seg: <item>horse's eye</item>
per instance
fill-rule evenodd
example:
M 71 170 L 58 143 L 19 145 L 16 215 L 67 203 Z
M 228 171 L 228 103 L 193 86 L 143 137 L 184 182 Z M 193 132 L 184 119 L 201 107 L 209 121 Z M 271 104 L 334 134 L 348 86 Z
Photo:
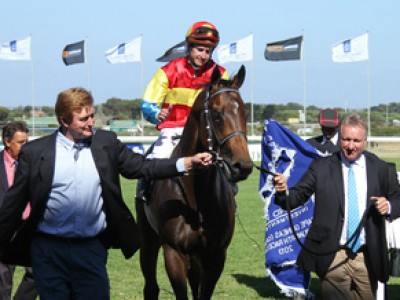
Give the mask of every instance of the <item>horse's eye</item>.
M 217 111 L 213 110 L 215 111 L 212 111 L 212 118 L 214 122 L 218 122 L 222 121 L 222 116 L 221 112 Z

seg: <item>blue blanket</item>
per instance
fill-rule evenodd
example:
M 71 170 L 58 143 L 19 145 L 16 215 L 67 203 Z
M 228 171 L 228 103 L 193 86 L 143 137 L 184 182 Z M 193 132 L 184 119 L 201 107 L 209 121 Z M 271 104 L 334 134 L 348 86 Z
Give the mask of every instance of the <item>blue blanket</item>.
M 275 282 L 286 296 L 291 297 L 297 294 L 310 295 L 308 288 L 311 279 L 310 274 L 295 264 L 301 246 L 296 241 L 289 224 L 289 220 L 287 212 L 274 203 L 275 192 L 272 180 L 272 176 L 261 172 L 259 190 L 260 196 L 265 204 L 264 208 L 266 221 L 265 242 L 265 265 L 267 273 Z M 266 120 L 264 126 L 264 130 L 262 142 L 262 167 L 271 171 L 284 174 L 288 180 L 289 188 L 296 184 L 314 159 L 320 156 L 315 148 L 285 127 L 273 120 Z M 314 200 L 312 196 L 305 204 L 291 211 L 294 227 L 297 235 L 303 243 L 312 220 L 314 205 Z

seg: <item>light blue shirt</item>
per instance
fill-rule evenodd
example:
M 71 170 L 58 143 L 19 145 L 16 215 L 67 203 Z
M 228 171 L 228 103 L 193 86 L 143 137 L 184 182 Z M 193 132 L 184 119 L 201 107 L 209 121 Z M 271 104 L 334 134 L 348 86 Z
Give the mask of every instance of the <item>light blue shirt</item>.
M 46 206 L 43 220 L 38 224 L 38 231 L 64 237 L 90 237 L 95 236 L 105 229 L 106 225 L 105 214 L 102 209 L 103 204 L 103 200 L 101 196 L 102 188 L 101 190 L 100 179 L 88 144 L 80 150 L 77 162 L 74 158 L 74 155 L 77 150 L 73 147 L 75 143 L 59 132 L 57 136 L 56 147 L 56 151 L 55 172 L 48 202 Z

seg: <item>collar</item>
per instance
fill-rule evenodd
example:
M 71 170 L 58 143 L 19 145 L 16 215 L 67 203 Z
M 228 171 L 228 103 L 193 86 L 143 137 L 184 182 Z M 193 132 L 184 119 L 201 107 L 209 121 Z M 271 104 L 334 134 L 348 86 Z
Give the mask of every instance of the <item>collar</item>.
M 7 150 L 4 150 L 4 160 L 5 164 L 10 165 L 10 166 L 14 164 L 16 160 L 9 154 Z
M 75 142 L 69 139 L 62 133 L 61 129 L 59 129 L 57 133 L 57 143 L 58 143 L 65 148 L 65 149 L 70 150 L 74 148 L 75 143 L 78 143 L 82 145 L 82 147 L 90 147 L 93 135 L 96 133 L 95 129 L 93 129 L 93 133 L 91 137 L 81 140 L 79 140 Z
M 334 136 L 330 139 L 327 139 L 323 134 L 322 144 L 323 144 L 329 141 L 330 140 L 334 145 L 338 145 L 338 132 L 336 132 Z
M 353 162 L 351 162 L 352 163 L 354 163 L 357 167 L 361 167 L 364 168 L 366 164 L 365 156 L 366 155 L 362 154 Z M 344 156 L 342 152 L 340 152 L 341 159 L 343 164 L 348 168 L 350 166 L 350 162 L 345 156 Z
M 61 129 L 60 129 L 57 134 L 57 143 L 63 147 L 68 150 L 72 150 L 74 146 L 74 142 L 66 137 L 61 131 Z

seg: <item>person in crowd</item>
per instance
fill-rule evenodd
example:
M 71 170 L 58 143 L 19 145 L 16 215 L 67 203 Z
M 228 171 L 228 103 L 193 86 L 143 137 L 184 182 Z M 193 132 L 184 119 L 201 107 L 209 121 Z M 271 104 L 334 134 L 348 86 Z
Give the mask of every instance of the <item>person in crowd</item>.
M 13 184 L 15 171 L 18 163 L 18 157 L 22 147 L 28 140 L 28 134 L 29 130 L 25 122 L 21 121 L 11 121 L 4 125 L 2 132 L 2 139 L 4 147 L 4 150 L 0 151 L 0 210 L 5 195 L 10 186 Z M 16 300 L 34 300 L 37 296 L 37 292 L 35 286 L 32 269 L 31 267 L 25 267 L 25 272 L 21 282 L 17 289 L 14 298 Z M 0 299 L 6 300 L 10 300 L 12 295 L 13 279 L 15 269 L 14 265 L 0 263 Z M 29 215 L 29 207 L 27 207 L 22 217 L 25 218 L 28 213 Z
M 321 110 L 319 114 L 319 123 L 322 131 L 322 135 L 308 139 L 306 140 L 319 151 L 324 154 L 331 154 L 339 151 L 339 134 L 338 130 L 340 121 L 340 117 L 338 111 L 334 109 L 327 108 Z
M 389 277 L 387 249 L 384 224 L 386 218 L 391 219 L 400 217 L 400 187 L 398 183 L 393 187 L 389 178 L 389 165 L 373 154 L 365 150 L 367 139 L 367 124 L 358 113 L 350 113 L 342 119 L 340 129 L 340 151 L 330 156 L 314 160 L 306 172 L 296 185 L 288 189 L 286 178 L 281 174 L 277 174 L 274 178 L 277 203 L 285 209 L 287 200 L 290 209 L 297 207 L 305 203 L 310 196 L 315 193 L 315 206 L 312 224 L 298 257 L 297 264 L 306 270 L 315 272 L 321 280 L 323 299 L 375 299 L 378 282 L 386 282 Z M 356 229 L 360 221 L 362 226 L 361 230 Z
M 147 160 L 141 155 L 130 150 L 117 139 L 115 133 L 94 128 L 95 116 L 92 94 L 85 89 L 77 87 L 68 89 L 59 93 L 55 106 L 55 111 L 60 127 L 53 134 L 34 140 L 22 147 L 14 184 L 5 195 L 0 215 L 0 258 L 22 264 L 32 264 L 36 286 L 41 300 L 68 299 L 80 300 L 93 299 L 110 299 L 109 282 L 106 268 L 108 248 L 120 248 L 126 258 L 132 257 L 139 246 L 138 230 L 133 216 L 123 200 L 120 183 L 120 174 L 129 180 L 142 177 L 151 178 L 162 178 L 181 175 L 209 165 L 212 159 L 210 153 L 199 153 L 193 156 L 176 159 L 159 159 Z M 21 215 L 29 199 L 31 206 L 31 213 L 27 220 L 21 224 Z
M 195 99 L 210 80 L 214 69 L 218 67 L 223 79 L 229 79 L 229 75 L 223 67 L 216 64 L 212 59 L 212 55 L 220 40 L 219 32 L 213 24 L 207 21 L 200 21 L 194 23 L 187 31 L 186 36 L 187 56 L 176 58 L 159 69 L 152 78 L 148 84 L 144 93 L 141 105 L 143 115 L 146 120 L 156 125 L 156 129 L 160 131 L 159 137 L 154 144 L 151 153 L 146 157 L 153 158 L 162 158 L 169 157 L 177 143 L 185 125 Z

